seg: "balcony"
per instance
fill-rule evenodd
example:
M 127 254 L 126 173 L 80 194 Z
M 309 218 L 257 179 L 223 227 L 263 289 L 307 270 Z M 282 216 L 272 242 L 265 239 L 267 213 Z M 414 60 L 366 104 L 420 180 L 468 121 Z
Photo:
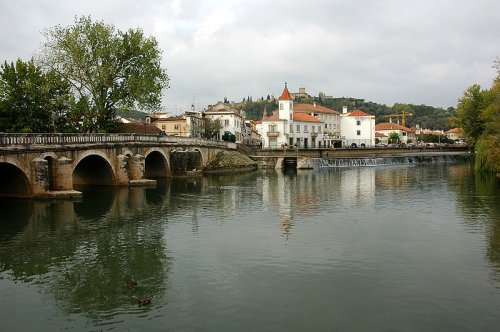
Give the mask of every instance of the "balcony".
M 311 132 L 310 135 L 312 138 L 316 138 L 318 136 L 318 132 Z
M 278 132 L 267 132 L 267 136 L 270 137 L 277 137 L 281 134 Z

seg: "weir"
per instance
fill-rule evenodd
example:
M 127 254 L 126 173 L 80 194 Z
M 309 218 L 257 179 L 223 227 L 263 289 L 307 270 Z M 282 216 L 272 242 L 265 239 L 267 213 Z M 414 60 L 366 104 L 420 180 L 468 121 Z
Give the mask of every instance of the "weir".
M 316 158 L 310 160 L 320 168 L 337 167 L 368 167 L 388 165 L 400 165 L 423 164 L 445 163 L 463 161 L 464 159 L 463 154 L 444 154 L 442 155 L 424 155 L 404 156 L 382 157 L 358 158 L 330 158 L 326 159 L 322 158 Z

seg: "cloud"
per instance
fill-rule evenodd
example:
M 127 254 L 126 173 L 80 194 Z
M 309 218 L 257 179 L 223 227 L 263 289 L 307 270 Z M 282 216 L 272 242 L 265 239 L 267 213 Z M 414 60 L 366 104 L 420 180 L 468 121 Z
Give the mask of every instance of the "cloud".
M 293 91 L 304 85 L 309 93 L 316 94 L 321 91 L 334 96 L 350 96 L 391 105 L 396 102 L 423 104 L 447 107 L 453 106 L 466 88 L 476 82 L 487 88 L 495 75 L 495 70 L 491 68 L 496 57 L 500 55 L 500 23 L 496 16 L 500 9 L 500 3 L 493 0 L 479 0 L 474 2 L 445 0 L 405 2 L 394 0 L 348 2 L 332 0 L 306 1 L 225 0 L 214 2 L 197 0 L 187 1 L 133 0 L 85 1 L 15 1 L 0 0 L 2 11 L 0 15 L 0 53 L 6 61 L 31 57 L 43 41 L 40 31 L 51 26 L 72 24 L 75 15 L 89 15 L 96 20 L 102 20 L 121 29 L 140 28 L 157 39 L 163 52 L 163 62 L 171 78 L 171 89 L 166 90 L 164 104 L 173 113 L 188 109 L 193 100 L 200 109 L 225 97 L 237 101 L 249 95 L 255 98 L 280 93 L 285 80 Z

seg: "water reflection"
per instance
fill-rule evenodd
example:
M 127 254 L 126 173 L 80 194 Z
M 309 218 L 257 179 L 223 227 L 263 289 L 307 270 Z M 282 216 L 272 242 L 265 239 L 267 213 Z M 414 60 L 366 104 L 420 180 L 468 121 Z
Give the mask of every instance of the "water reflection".
M 145 197 L 146 189 L 107 189 L 86 188 L 82 202 L 60 201 L 24 201 L 19 204 L 28 205 L 29 209 L 14 211 L 24 211 L 22 215 L 10 215 L 2 208 L 2 227 L 10 231 L 3 233 L 0 245 L 1 271 L 7 271 L 14 280 L 40 285 L 44 295 L 54 299 L 59 307 L 69 314 L 81 313 L 98 323 L 102 320 L 106 321 L 118 315 L 124 314 L 139 313 L 150 308 L 138 306 L 138 300 L 146 298 L 151 299 L 152 303 L 161 302 L 165 292 L 171 262 L 164 238 L 164 228 L 155 205 L 151 205 Z M 129 280 L 137 281 L 137 285 L 126 287 Z M 9 227 L 14 223 L 18 227 Z
M 474 171 L 472 165 L 469 167 L 458 167 L 461 165 L 452 165 L 449 172 L 451 185 L 458 193 L 458 200 L 461 213 L 464 215 L 464 219 L 467 226 L 485 232 L 487 239 L 486 257 L 491 263 L 493 270 L 493 276 L 496 280 L 500 280 L 500 198 L 499 194 L 500 184 L 500 180 L 493 175 L 480 174 Z
M 369 293 L 376 304 L 386 301 L 399 313 L 400 303 L 390 302 L 401 294 L 415 296 L 416 301 L 427 303 L 437 299 L 430 294 L 422 299 L 416 295 L 424 281 L 449 278 L 445 273 L 436 278 L 438 262 L 429 253 L 442 248 L 438 242 L 450 234 L 448 250 L 455 249 L 454 242 L 480 245 L 467 231 L 486 235 L 485 260 L 493 269 L 493 277 L 500 282 L 500 208 L 498 180 L 475 176 L 465 164 L 452 165 L 373 167 L 311 171 L 274 171 L 159 181 L 156 188 L 86 189 L 82 201 L 0 201 L 0 273 L 7 278 L 39 289 L 49 306 L 53 303 L 68 317 L 84 317 L 100 328 L 115 328 L 130 315 L 175 322 L 171 326 L 182 326 L 187 318 L 196 321 L 196 314 L 221 315 L 216 309 L 225 307 L 228 313 L 242 316 L 244 310 L 253 311 L 256 305 L 273 320 L 280 302 L 268 308 L 260 300 L 292 294 L 294 298 L 309 300 L 327 309 L 338 298 L 336 310 L 346 314 L 345 302 Z M 442 222 L 438 204 L 431 200 L 441 197 L 450 207 L 444 215 L 451 222 Z M 319 286 L 312 297 L 308 288 L 300 289 L 307 278 Z M 411 213 L 419 215 L 409 222 L 392 222 L 391 218 L 412 218 Z M 387 296 L 395 284 L 400 285 L 398 296 Z M 152 299 L 151 306 L 138 306 L 139 299 Z M 312 305 L 308 317 L 314 317 L 318 308 Z M 301 311 L 304 305 L 301 301 L 291 312 Z M 284 291 L 277 295 L 270 291 L 278 287 Z M 415 311 L 409 310 L 406 317 L 415 317 Z M 127 286 L 129 280 L 138 281 L 137 285 Z M 447 306 L 450 302 L 442 301 L 438 306 Z M 409 305 L 412 309 L 419 308 L 415 303 Z M 365 221 L 354 225 L 354 219 Z M 459 242 L 465 236 L 469 242 Z

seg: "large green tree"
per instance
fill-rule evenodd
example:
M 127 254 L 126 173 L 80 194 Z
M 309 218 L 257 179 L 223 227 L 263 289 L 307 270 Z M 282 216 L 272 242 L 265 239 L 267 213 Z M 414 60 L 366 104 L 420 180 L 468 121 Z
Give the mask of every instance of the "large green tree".
M 468 144 L 476 151 L 476 169 L 483 171 L 492 172 L 500 176 L 500 63 L 497 59 L 496 65 L 497 71 L 497 75 L 491 88 L 483 91 L 479 85 L 473 85 L 466 90 L 463 97 L 459 101 L 454 115 L 451 119 L 451 123 L 462 128 Z
M 47 132 L 62 131 L 65 124 L 63 118 L 70 106 L 69 85 L 54 71 L 45 72 L 31 60 L 26 62 L 19 59 L 14 63 L 5 63 L 0 66 L 0 131 L 11 132 Z
M 66 27 L 56 26 L 43 32 L 47 39 L 39 55 L 39 61 L 45 68 L 54 70 L 70 83 L 75 97 L 76 107 L 70 118 L 79 131 L 87 132 L 112 131 L 116 128 L 116 111 L 121 110 L 136 110 L 155 111 L 161 108 L 162 89 L 168 88 L 169 79 L 165 69 L 161 68 L 161 55 L 156 38 L 146 37 L 140 29 L 130 29 L 124 32 L 102 22 L 93 22 L 90 17 L 75 18 L 74 24 Z
M 481 116 L 482 111 L 485 107 L 484 96 L 484 91 L 482 91 L 480 86 L 476 84 L 468 88 L 464 93 L 463 97 L 459 99 L 455 114 L 454 114 L 450 120 L 454 125 L 463 129 L 466 140 L 470 147 L 474 147 L 477 141 L 482 134 L 484 129 L 484 121 Z

